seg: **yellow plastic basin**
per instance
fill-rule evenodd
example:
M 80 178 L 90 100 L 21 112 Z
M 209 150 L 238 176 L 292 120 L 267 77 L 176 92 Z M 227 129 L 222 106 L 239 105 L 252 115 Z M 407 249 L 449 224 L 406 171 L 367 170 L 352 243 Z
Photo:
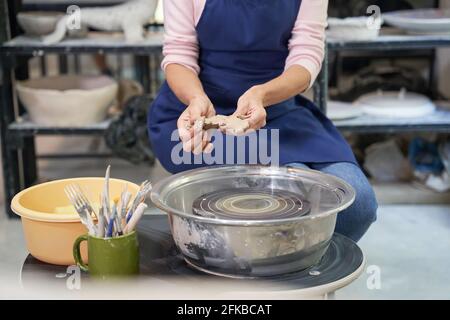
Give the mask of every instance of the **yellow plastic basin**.
M 64 187 L 69 184 L 75 183 L 81 186 L 92 202 L 96 199 L 99 203 L 104 183 L 104 178 L 74 178 L 54 181 L 37 185 L 24 190 L 17 194 L 13 199 L 11 205 L 12 210 L 21 217 L 26 242 L 28 250 L 32 256 L 44 262 L 59 265 L 75 265 L 72 252 L 72 246 L 77 237 L 87 232 L 78 215 L 70 206 L 71 204 L 64 192 Z M 138 185 L 124 180 L 110 179 L 110 198 L 119 197 L 125 185 L 128 184 L 128 191 L 135 195 L 139 189 Z M 87 262 L 87 246 L 83 242 L 82 251 L 83 260 Z

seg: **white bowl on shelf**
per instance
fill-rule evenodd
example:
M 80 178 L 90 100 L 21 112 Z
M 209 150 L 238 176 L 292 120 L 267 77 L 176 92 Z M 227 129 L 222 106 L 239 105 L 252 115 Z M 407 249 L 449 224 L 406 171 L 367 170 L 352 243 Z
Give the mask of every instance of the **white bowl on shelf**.
M 16 87 L 19 99 L 27 110 L 31 121 L 39 125 L 60 127 L 64 126 L 71 127 L 75 127 L 97 123 L 103 121 L 106 117 L 108 109 L 117 96 L 118 86 L 115 80 L 106 76 L 92 76 L 67 75 L 63 76 L 56 76 L 32 79 L 18 82 Z
M 51 33 L 55 30 L 57 22 L 65 15 L 61 12 L 47 11 L 31 11 L 29 12 L 19 12 L 17 15 L 17 19 L 20 26 L 25 32 L 27 35 L 34 36 L 43 36 Z
M 361 16 L 363 17 L 350 17 L 341 19 L 339 18 L 328 18 L 328 24 L 327 37 L 332 39 L 343 40 L 357 41 L 370 40 L 377 38 L 379 34 L 382 23 L 382 19 L 374 19 L 370 17 Z

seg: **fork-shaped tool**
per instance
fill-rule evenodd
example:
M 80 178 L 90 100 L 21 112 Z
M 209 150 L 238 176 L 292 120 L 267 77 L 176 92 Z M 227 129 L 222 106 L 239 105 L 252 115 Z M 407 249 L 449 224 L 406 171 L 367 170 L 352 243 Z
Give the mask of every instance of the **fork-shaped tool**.
M 69 184 L 64 189 L 66 194 L 79 215 L 82 223 L 87 227 L 90 234 L 95 236 L 97 234 L 96 227 L 92 219 L 91 215 L 95 213 L 87 198 L 82 191 L 79 185 L 73 184 Z
M 149 181 L 145 180 L 141 185 L 136 195 L 128 212 L 126 218 L 126 222 L 128 223 L 132 216 L 134 212 L 137 208 L 140 203 L 144 202 L 147 195 L 152 189 L 152 185 Z

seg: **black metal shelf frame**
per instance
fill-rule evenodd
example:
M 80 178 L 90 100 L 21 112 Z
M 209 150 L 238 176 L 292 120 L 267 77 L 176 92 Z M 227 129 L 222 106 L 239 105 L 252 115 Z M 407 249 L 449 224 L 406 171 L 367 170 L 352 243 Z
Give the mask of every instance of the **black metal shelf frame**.
M 450 35 L 383 35 L 373 40 L 359 41 L 345 41 L 332 39 L 328 39 L 326 44 L 327 58 L 329 53 L 341 51 L 365 51 L 369 50 L 374 51 L 412 50 L 433 49 L 450 47 Z M 321 109 L 326 112 L 326 108 L 328 97 L 327 92 L 329 75 L 327 65 L 324 66 L 318 78 L 318 83 L 321 88 L 317 90 L 322 96 L 319 100 L 323 102 L 321 105 Z
M 0 105 L 0 135 L 1 141 L 6 212 L 13 217 L 9 204 L 15 194 L 21 190 L 35 183 L 37 176 L 36 156 L 34 142 L 34 136 L 39 135 L 103 135 L 109 124 L 109 120 L 89 126 L 77 127 L 53 127 L 39 126 L 27 121 L 19 121 L 19 115 L 15 107 L 14 80 L 17 76 L 17 69 L 25 63 L 30 57 L 43 56 L 50 54 L 57 54 L 61 55 L 72 54 L 112 54 L 116 55 L 131 54 L 135 57 L 134 62 L 136 66 L 137 76 L 145 88 L 149 88 L 151 83 L 156 80 L 152 77 L 148 59 L 153 55 L 161 54 L 162 41 L 158 40 L 140 45 L 132 45 L 115 41 L 100 44 L 94 40 L 85 41 L 85 46 L 82 41 L 68 41 L 54 46 L 46 46 L 34 41 L 28 41 L 23 37 L 18 37 L 10 41 L 3 43 L 0 47 L 0 72 L 1 76 Z M 23 41 L 20 45 L 15 41 Z
M 443 109 L 438 109 L 434 114 L 429 117 L 419 119 L 403 120 L 372 118 L 364 116 L 354 119 L 334 121 L 334 125 L 342 131 L 364 133 L 385 133 L 408 132 L 429 132 L 450 133 L 450 112 Z M 327 53 L 339 52 L 388 51 L 414 50 L 433 49 L 450 47 L 450 35 L 383 35 L 373 40 L 361 41 L 344 41 L 328 39 L 326 46 Z M 318 92 L 322 95 L 318 99 L 322 111 L 326 113 L 327 108 L 328 94 L 327 94 L 329 79 L 328 67 L 325 64 L 322 71 L 319 75 L 318 82 L 319 87 Z M 431 69 L 430 76 L 432 77 L 435 71 Z

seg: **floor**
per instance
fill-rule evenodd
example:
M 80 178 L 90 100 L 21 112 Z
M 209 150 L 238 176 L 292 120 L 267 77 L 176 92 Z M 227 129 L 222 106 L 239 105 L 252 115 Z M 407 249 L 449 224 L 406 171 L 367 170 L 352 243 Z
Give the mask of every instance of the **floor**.
M 367 268 L 358 280 L 336 293 L 336 299 L 450 299 L 450 253 L 450 205 L 380 205 L 379 218 L 359 244 L 367 257 Z M 132 166 L 123 160 L 111 159 L 84 160 L 40 161 L 40 175 L 42 180 L 76 176 L 89 176 L 102 175 L 107 162 L 112 164 L 112 176 L 138 182 L 148 178 L 154 181 L 168 175 L 159 165 L 154 168 Z M 13 282 L 19 278 L 20 267 L 27 254 L 22 233 L 20 220 L 10 220 L 5 218 L 5 214 L 0 211 L 0 269 L 3 275 Z M 72 146 L 79 145 L 74 137 L 71 142 L 47 139 L 38 144 L 41 152 L 47 152 L 46 148 L 60 147 L 68 143 Z M 4 288 L 0 284 L 0 298 L 9 296 Z

